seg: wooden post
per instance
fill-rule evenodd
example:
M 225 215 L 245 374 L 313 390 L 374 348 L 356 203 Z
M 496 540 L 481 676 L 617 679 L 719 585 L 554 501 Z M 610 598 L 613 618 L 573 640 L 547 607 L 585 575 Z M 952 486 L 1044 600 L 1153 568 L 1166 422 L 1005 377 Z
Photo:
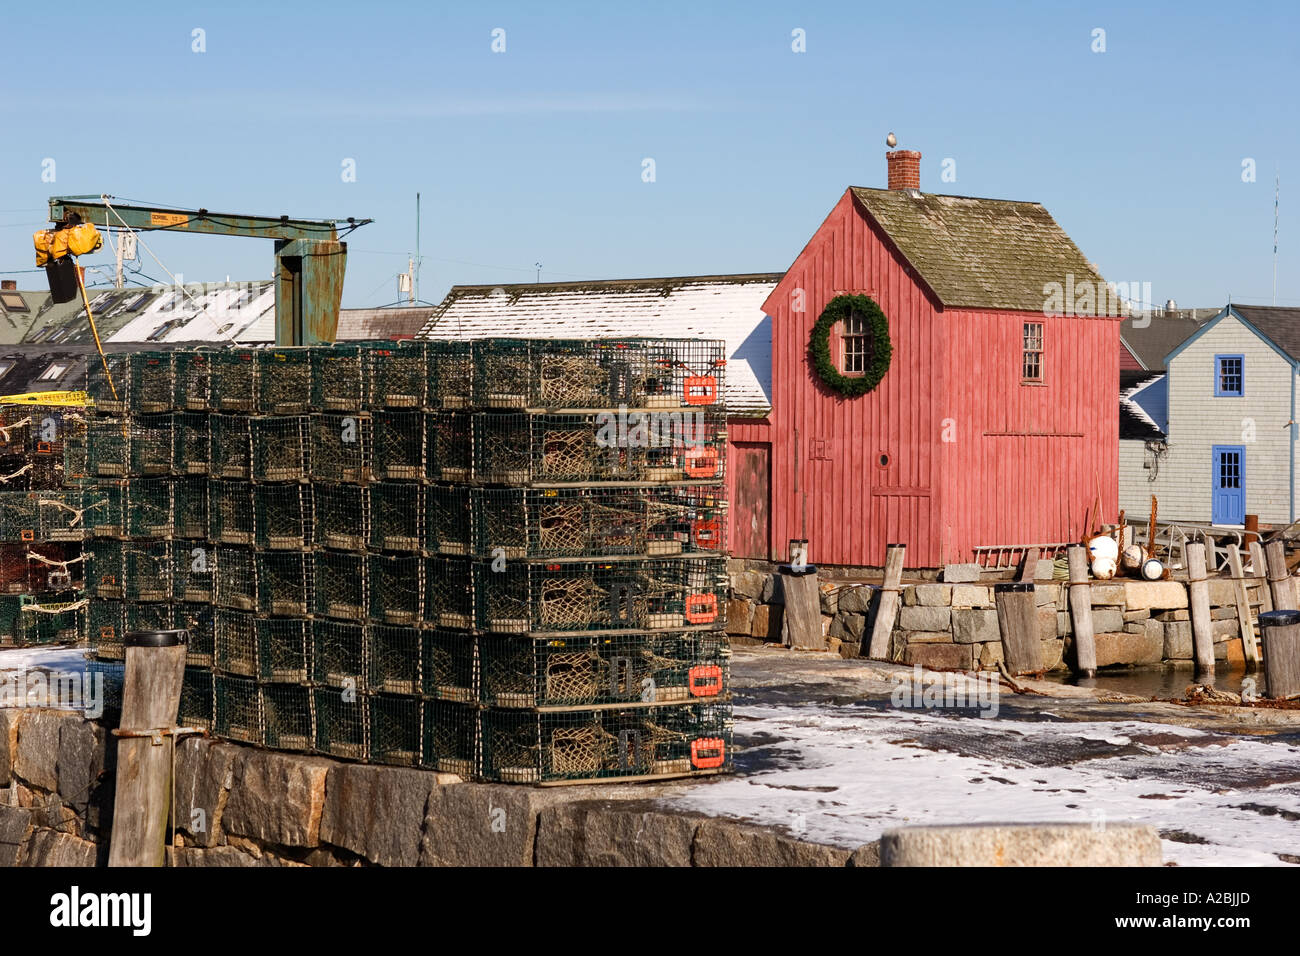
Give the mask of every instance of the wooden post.
M 172 770 L 174 738 L 169 734 L 176 724 L 186 657 L 186 631 L 132 631 L 125 636 L 125 678 L 118 748 L 114 810 L 108 866 L 161 866 L 165 864 L 165 838 L 171 802 Z M 154 735 L 149 732 L 162 730 L 167 733 Z
M 1261 614 L 1260 620 L 1264 662 L 1265 693 L 1268 698 L 1283 699 L 1300 695 L 1300 612 L 1293 610 L 1282 610 Z
M 817 569 L 812 565 L 804 565 L 801 570 L 789 565 L 784 565 L 779 569 L 784 601 L 783 628 L 783 643 L 793 648 L 821 650 L 826 648 L 827 644 L 822 628 Z
M 1254 622 L 1252 617 L 1242 559 L 1238 546 L 1234 543 L 1226 546 L 1228 562 L 1234 585 L 1234 593 L 1244 658 L 1250 665 L 1257 665 L 1259 660 L 1255 637 Z
M 1205 546 L 1203 542 L 1187 542 L 1186 552 L 1189 587 L 1189 605 L 1194 644 L 1194 655 L 1197 672 L 1213 673 L 1214 667 L 1213 625 L 1211 615 L 1206 567 Z
M 900 597 L 902 575 L 906 548 L 905 544 L 887 544 L 883 584 L 879 595 L 875 620 L 868 640 L 864 640 L 863 656 L 879 660 L 889 660 L 892 633 L 897 614 Z
M 1095 642 L 1091 609 L 1091 588 L 1089 582 L 1088 557 L 1086 549 L 1080 544 L 1071 544 L 1066 551 L 1069 570 L 1069 602 L 1076 655 L 1076 671 L 1084 677 L 1095 677 L 1097 667 Z
M 1218 562 L 1216 545 L 1212 536 L 1207 532 L 1202 529 L 1201 538 L 1205 548 L 1207 569 L 1209 573 L 1217 573 L 1218 567 Z
M 1005 662 L 1008 672 L 1013 675 L 1038 673 L 1042 671 L 1041 644 L 1037 631 L 1037 619 L 1033 584 L 1025 582 L 1001 582 L 994 586 L 996 604 Z
M 1259 540 L 1250 541 L 1248 548 L 1251 556 L 1252 573 L 1258 582 L 1261 608 L 1263 612 L 1272 611 L 1273 607 L 1271 595 L 1271 591 L 1266 572 L 1266 560 L 1263 546 Z
M 1271 588 L 1272 602 L 1275 610 L 1296 610 L 1297 606 L 1294 588 L 1285 560 L 1285 543 L 1278 539 L 1269 542 L 1265 548 L 1267 564 L 1267 570 Z

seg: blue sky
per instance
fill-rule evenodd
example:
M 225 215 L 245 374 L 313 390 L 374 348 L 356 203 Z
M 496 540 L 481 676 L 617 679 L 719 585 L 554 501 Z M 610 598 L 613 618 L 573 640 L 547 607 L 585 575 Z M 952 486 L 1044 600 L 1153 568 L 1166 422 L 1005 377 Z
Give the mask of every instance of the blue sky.
M 543 280 L 780 271 L 790 264 L 847 185 L 884 186 L 886 132 L 922 153 L 922 190 L 1043 202 L 1110 281 L 1151 282 L 1154 301 L 1216 307 L 1228 299 L 1268 303 L 1272 294 L 1273 178 L 1283 177 L 1277 302 L 1300 306 L 1300 138 L 1295 93 L 1300 84 L 1297 5 L 1236 3 L 1107 4 L 813 3 L 495 4 L 288 2 L 17 5 L 5 12 L 0 111 L 7 142 L 0 155 L 0 271 L 33 269 L 30 233 L 43 224 L 48 195 L 97 193 L 210 211 L 377 220 L 351 236 L 344 305 L 380 305 L 397 299 L 396 278 L 415 247 L 415 192 L 423 196 L 421 298 L 437 302 L 451 284 L 532 281 L 539 260 Z M 268 277 L 273 255 L 268 241 L 152 234 L 144 237 L 168 268 L 190 281 Z M 143 275 L 160 280 L 165 273 L 141 250 Z M 42 274 L 19 274 L 21 288 L 43 288 Z M 939 181 L 945 158 L 955 159 L 956 182 Z M 1242 161 L 1255 160 L 1257 182 L 1242 183 Z M 493 29 L 505 29 L 506 52 L 491 51 Z M 343 160 L 356 160 L 356 182 L 342 181 Z M 794 29 L 805 31 L 806 53 L 791 51 Z M 46 158 L 55 159 L 56 182 L 40 179 Z M 206 52 L 192 52 L 195 28 L 205 31 Z M 1092 52 L 1096 28 L 1105 29 L 1105 53 Z M 107 248 L 83 263 L 112 267 Z M 645 158 L 655 162 L 655 182 L 641 179 Z

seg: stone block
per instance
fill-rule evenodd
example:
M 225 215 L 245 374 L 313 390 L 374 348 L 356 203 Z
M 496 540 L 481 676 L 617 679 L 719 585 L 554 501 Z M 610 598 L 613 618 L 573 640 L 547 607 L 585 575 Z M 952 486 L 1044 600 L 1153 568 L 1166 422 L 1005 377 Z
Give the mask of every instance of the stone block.
M 968 585 L 957 585 L 952 588 L 952 607 L 957 608 L 981 608 L 990 607 L 994 604 L 991 590 L 988 586 Z
M 102 787 L 112 791 L 112 781 L 101 778 L 105 771 L 115 769 L 116 750 L 115 741 L 104 727 L 94 722 L 69 720 L 63 723 L 60 735 L 57 763 L 58 791 L 64 802 L 78 815 L 85 814 L 91 802 L 101 795 L 96 792 Z M 111 794 L 104 793 L 103 797 L 111 801 Z
M 829 635 L 845 641 L 860 642 L 865 628 L 866 615 L 859 613 L 846 613 L 842 611 L 836 616 Z
M 15 775 L 34 787 L 53 792 L 58 788 L 57 764 L 60 733 L 65 722 L 72 721 L 83 721 L 81 715 L 70 712 L 41 709 L 27 709 L 23 715 L 18 727 L 17 748 L 14 770 Z
M 1240 630 L 1235 615 L 1230 619 L 1212 620 L 1211 624 L 1213 636 L 1216 642 L 1229 640 L 1240 635 Z
M 757 602 L 762 596 L 766 576 L 760 573 L 751 571 L 733 572 L 730 577 L 732 591 L 735 596 L 746 598 L 753 602 Z
M 13 767 L 16 756 L 19 723 L 23 710 L 15 708 L 0 708 L 0 786 L 8 786 L 12 780 Z
M 1186 622 L 1190 620 L 1190 613 L 1188 609 L 1163 611 L 1154 614 L 1155 619 L 1163 623 L 1180 622 Z
M 764 587 L 759 603 L 784 605 L 784 595 L 780 580 L 780 575 L 774 574 L 765 575 Z
M 751 867 L 837 867 L 847 865 L 852 852 L 840 848 L 804 842 L 782 835 L 775 831 L 741 824 L 726 819 L 713 818 L 703 820 L 696 831 L 693 849 L 694 866 Z
M 881 865 L 937 867 L 962 866 L 1073 866 L 1077 867 L 1162 866 L 1161 841 L 1154 827 L 1112 822 L 1100 828 L 1088 823 L 1041 823 L 1020 825 L 1000 824 L 909 827 L 885 831 L 881 841 Z
M 642 806 L 626 808 L 601 802 L 575 802 L 542 809 L 538 822 L 535 865 L 550 867 L 688 867 L 692 865 L 692 847 L 696 831 L 703 817 L 655 811 Z
M 1126 606 L 1126 587 L 1124 583 L 1110 582 L 1098 582 L 1094 581 L 1091 585 L 1090 590 L 1093 608 L 1103 607 Z
M 1054 606 L 1057 601 L 1057 593 L 1058 589 L 1056 585 L 1039 583 L 1035 587 L 1035 606 L 1042 607 L 1050 605 Z
M 30 809 L 0 805 L 0 867 L 11 867 L 17 865 L 33 828 L 32 812 Z
M 1217 606 L 1211 607 L 1211 620 L 1226 620 L 1230 619 L 1235 621 L 1238 613 L 1234 604 L 1230 606 Z
M 1058 610 L 1056 617 L 1056 628 L 1058 637 L 1073 633 L 1073 622 L 1070 612 Z
M 1093 632 L 1122 632 L 1124 623 L 1122 611 L 1115 607 L 1094 607 L 1092 610 Z
M 1040 658 L 1045 672 L 1064 668 L 1064 648 L 1065 642 L 1062 638 L 1042 641 L 1040 647 Z M 995 645 L 984 645 L 987 647 Z
M 326 776 L 335 762 L 318 758 L 240 748 L 232 769 L 233 784 L 222 817 L 222 827 L 225 833 L 277 845 L 292 847 L 312 847 L 318 845 L 321 818 L 325 801 Z
M 1037 581 L 1048 581 L 1052 580 L 1055 572 L 1055 560 L 1050 558 L 1040 558 L 1036 563 L 1035 567 L 1034 578 Z
M 751 636 L 766 641 L 773 642 L 780 641 L 781 637 L 783 618 L 783 605 L 764 604 L 755 606 L 753 616 L 751 631 Z
M 173 867 L 206 868 L 226 868 L 267 867 L 275 865 L 270 858 L 264 855 L 260 857 L 234 846 L 215 846 L 207 849 L 186 847 L 178 847 L 171 856 Z
M 961 644 L 967 644 L 997 641 L 1001 639 L 996 610 L 972 608 L 954 608 L 952 614 L 952 634 L 954 642 Z
M 1210 578 L 1207 582 L 1210 602 L 1212 606 L 1235 606 L 1235 584 L 1231 579 L 1219 578 Z
M 908 643 L 904 651 L 903 663 L 910 665 L 919 665 L 925 668 L 970 670 L 973 663 L 973 650 L 971 644 L 958 644 L 936 643 L 916 644 Z
M 1000 641 L 977 644 L 972 646 L 978 651 L 977 667 L 982 670 L 996 670 L 998 664 L 1006 662 L 1003 646 Z
M 533 866 L 539 815 L 544 809 L 575 799 L 561 792 L 567 788 L 543 789 L 491 784 L 460 784 L 438 788 L 431 792 L 420 848 L 420 866 L 490 867 L 507 866 Z
M 905 641 L 910 644 L 949 644 L 953 643 L 951 631 L 939 631 L 935 632 L 925 631 L 904 631 Z
M 1038 638 L 1042 640 L 1053 639 L 1057 636 L 1057 614 L 1054 605 L 1050 605 L 1036 608 Z
M 981 574 L 981 566 L 976 563 L 967 563 L 963 564 L 946 564 L 943 573 L 943 581 L 947 583 L 962 583 L 979 582 Z
M 179 742 L 177 748 L 176 781 L 176 800 L 178 827 L 185 835 L 186 843 L 199 847 L 215 846 L 222 841 L 222 819 L 233 778 L 234 760 L 242 752 L 240 746 L 191 736 Z
M 320 822 L 320 841 L 345 849 L 382 866 L 416 866 L 419 862 L 422 836 L 431 792 L 439 786 L 438 775 L 430 771 L 377 765 L 337 764 L 329 769 L 325 784 L 325 800 Z
M 902 607 L 899 613 L 899 626 L 907 630 L 928 631 L 947 631 L 951 626 L 951 613 L 950 608 L 937 606 L 918 606 Z
M 85 868 L 95 866 L 98 855 L 98 846 L 94 843 L 66 833 L 45 829 L 34 831 L 30 837 L 20 865 L 31 867 L 68 867 Z
M 1151 611 L 1148 609 L 1140 609 L 1138 610 L 1127 610 L 1123 612 L 1123 620 L 1128 623 L 1148 620 L 1151 616 Z
M 838 608 L 842 612 L 865 613 L 869 611 L 876 589 L 866 585 L 844 587 L 839 594 Z M 904 595 L 905 599 L 909 592 L 905 590 Z
M 904 593 L 914 596 L 914 603 L 921 606 L 934 607 L 947 607 L 951 604 L 952 594 L 952 585 L 939 583 L 917 584 Z
M 818 592 L 819 607 L 822 614 L 833 616 L 836 612 L 838 605 L 837 592 L 833 585 L 825 583 L 819 586 Z
M 1149 581 L 1127 580 L 1122 585 L 1126 593 L 1125 603 L 1128 610 L 1151 609 L 1175 609 L 1188 607 L 1187 589 L 1183 583 L 1178 581 Z
M 1131 634 L 1122 632 L 1102 632 L 1095 634 L 1096 661 L 1098 667 L 1120 664 L 1134 665 L 1159 663 L 1164 652 L 1163 642 L 1156 640 L 1149 634 Z
M 1170 622 L 1163 625 L 1163 657 L 1168 660 L 1194 660 L 1194 647 L 1191 626 L 1189 622 Z
M 727 609 L 726 633 L 733 635 L 749 635 L 752 628 L 753 610 L 755 605 L 748 600 L 741 598 L 733 598 L 728 602 Z

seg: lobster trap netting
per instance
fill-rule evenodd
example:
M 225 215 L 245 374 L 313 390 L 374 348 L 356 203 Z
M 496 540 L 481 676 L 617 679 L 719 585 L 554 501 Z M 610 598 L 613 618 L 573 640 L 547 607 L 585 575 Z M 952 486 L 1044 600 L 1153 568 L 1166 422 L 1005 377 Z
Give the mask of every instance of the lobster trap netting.
M 0 491 L 0 540 L 12 542 L 35 541 L 38 537 L 40 517 L 38 505 L 41 493 L 24 491 Z
M 131 459 L 130 448 L 131 441 L 129 420 L 124 418 L 92 418 L 87 423 L 87 473 L 93 476 L 110 477 L 125 477 L 130 474 Z
M 438 411 L 426 414 L 425 428 L 427 448 L 425 469 L 427 479 L 434 481 L 461 482 L 468 481 L 473 473 L 473 433 L 474 417 L 471 413 Z
M 316 543 L 332 549 L 351 551 L 364 551 L 369 536 L 368 525 L 370 514 L 370 489 L 355 485 L 318 482 L 312 484 L 313 505 Z
M 422 691 L 426 699 L 470 703 L 477 699 L 476 681 L 477 667 L 477 640 L 472 634 L 443 628 L 433 628 L 422 631 L 421 670 Z
M 129 353 L 114 353 L 105 355 L 102 359 L 92 357 L 87 363 L 86 388 L 89 405 L 100 415 L 125 415 L 129 407 Z
M 316 734 L 314 704 L 310 687 L 287 684 L 264 684 L 259 687 L 263 726 L 263 741 L 266 746 L 273 749 L 298 752 L 306 752 L 314 749 Z
M 365 688 L 367 680 L 365 626 L 357 624 L 317 619 L 312 622 L 310 658 L 313 682 L 317 685 L 334 688 L 359 694 Z
M 474 580 L 470 562 L 464 559 L 438 556 L 425 558 L 425 622 L 435 627 L 468 629 L 474 626 Z
M 171 480 L 163 478 L 140 478 L 132 481 L 128 486 L 128 535 L 137 538 L 170 538 L 175 531 L 174 486 Z
M 211 458 L 211 441 L 209 417 L 206 413 L 194 412 L 178 412 L 173 415 L 174 450 L 173 455 L 174 472 L 179 475 L 203 476 L 209 473 Z
M 264 682 L 286 684 L 307 684 L 311 675 L 309 656 L 312 643 L 312 624 L 310 620 L 299 618 L 259 617 L 255 622 L 257 645 L 258 678 Z
M 152 542 L 112 539 L 96 539 L 90 544 L 89 579 L 91 592 L 98 597 L 125 599 L 129 601 L 158 602 L 169 601 L 173 594 L 171 544 L 167 541 Z
M 414 767 L 420 765 L 422 737 L 422 711 L 423 703 L 420 699 L 404 696 L 376 695 L 369 698 L 369 722 L 370 758 L 373 762 L 401 766 Z
M 417 410 L 380 410 L 373 413 L 375 449 L 374 456 L 374 477 L 380 480 L 422 480 L 425 476 L 425 438 L 424 433 L 425 415 Z
M 121 710 L 125 679 L 124 666 L 120 661 L 104 661 L 92 658 L 86 662 L 85 669 L 86 680 L 90 682 L 99 701 L 102 719 L 107 726 L 117 726 L 120 722 Z
M 431 340 L 423 343 L 426 360 L 428 406 L 437 409 L 462 409 L 471 407 L 473 400 L 474 370 L 471 343 L 464 341 Z
M 89 645 L 97 658 L 105 660 L 124 660 L 124 647 L 123 643 L 126 631 L 126 605 L 120 600 L 101 599 L 92 597 L 87 606 L 87 637 Z
M 217 613 L 211 605 L 205 601 L 181 601 L 174 605 L 174 615 L 176 626 L 184 629 L 189 633 L 186 645 L 186 663 L 188 667 L 198 667 L 210 669 L 214 664 L 216 643 L 215 630 L 215 618 Z
M 418 627 L 375 624 L 366 628 L 368 675 L 368 689 L 375 693 L 417 695 L 421 694 L 421 631 Z
M 257 352 L 258 409 L 262 414 L 279 416 L 310 412 L 312 406 L 311 367 L 312 349 L 304 347 L 294 348 L 273 348 Z
M 209 480 L 202 476 L 190 476 L 177 479 L 171 484 L 174 520 L 174 532 L 176 536 L 184 538 L 207 538 L 209 531 Z
M 475 706 L 446 701 L 426 701 L 423 708 L 423 744 L 422 765 L 428 769 L 457 774 L 466 779 L 473 777 L 478 766 L 479 714 Z
M 178 714 L 179 726 L 199 728 L 210 731 L 214 729 L 215 691 L 214 676 L 211 671 L 198 666 L 187 666 L 183 675 Z
M 217 608 L 214 614 L 215 659 L 212 666 L 216 672 L 251 678 L 258 677 L 258 646 L 255 616 L 251 613 Z
M 482 716 L 483 734 L 482 776 L 490 780 L 513 783 L 533 783 L 568 780 L 683 775 L 728 769 L 731 757 L 731 722 L 727 708 L 700 703 L 662 706 L 617 708 L 605 710 L 536 713 L 525 711 L 487 710 Z
M 55 592 L 84 588 L 85 557 L 80 544 L 41 543 L 0 545 L 0 588 L 9 593 L 22 593 L 37 594 L 48 591 Z
M 364 364 L 365 349 L 356 345 L 317 346 L 311 350 L 312 368 L 312 401 L 315 408 L 336 411 L 357 411 L 362 407 L 366 397 L 364 385 Z
M 126 604 L 126 632 L 137 631 L 170 630 L 177 627 L 176 606 L 169 602 L 139 602 L 128 600 Z
M 128 390 L 130 407 L 137 413 L 158 413 L 171 411 L 175 406 L 176 387 L 173 357 L 170 352 L 140 352 L 130 354 L 128 364 L 129 383 Z
M 208 511 L 209 527 L 207 536 L 213 543 L 238 545 L 253 545 L 255 535 L 254 486 L 245 480 L 211 480 L 208 484 Z
M 316 557 L 312 552 L 298 551 L 257 551 L 255 559 L 258 593 L 258 608 L 263 614 L 306 616 L 313 611 L 312 592 L 315 579 L 314 566 Z
M 532 382 L 531 341 L 516 339 L 483 339 L 472 342 L 472 348 L 475 376 L 473 397 L 476 406 L 487 408 L 522 408 L 527 406 L 534 391 Z
M 563 557 L 648 554 L 649 550 L 650 510 L 645 491 L 638 489 L 476 489 L 472 496 L 476 533 L 475 552 L 484 557 L 502 553 L 508 558 L 537 557 Z
M 332 687 L 318 687 L 313 690 L 313 699 L 316 721 L 316 733 L 315 750 L 319 753 L 350 760 L 366 760 L 369 753 L 369 716 L 368 697 Z
M 184 411 L 206 412 L 213 407 L 211 393 L 212 375 L 215 353 L 210 351 L 185 351 L 172 352 L 173 376 L 175 385 L 174 408 Z
M 620 404 L 635 404 L 627 399 L 636 392 L 631 373 L 631 363 L 614 359 L 584 340 L 570 341 L 552 341 L 540 343 L 535 360 L 536 374 L 535 398 L 529 405 L 550 409 L 607 407 Z
M 172 474 L 174 467 L 173 463 L 175 447 L 174 416 L 168 413 L 148 415 L 137 415 L 130 420 L 130 439 L 129 443 L 130 459 L 129 473 L 138 476 L 160 476 Z
M 329 551 L 318 551 L 314 560 L 314 610 L 317 615 L 337 619 L 363 621 L 367 616 L 367 560 L 364 554 Z
M 234 610 L 253 611 L 257 606 L 257 580 L 254 553 L 246 548 L 219 545 L 211 550 L 210 556 L 215 562 L 214 602 L 217 606 Z
M 374 456 L 373 420 L 369 413 L 334 414 L 324 413 L 311 416 L 311 474 L 314 479 L 331 482 L 354 483 L 367 483 L 373 475 Z
M 424 559 L 414 555 L 392 555 L 370 554 L 367 559 L 367 580 L 369 615 L 371 620 L 382 624 L 416 626 L 423 622 L 423 579 Z
M 314 544 L 313 493 L 312 484 L 283 484 L 257 485 L 254 490 L 254 500 L 256 543 L 259 547 L 273 550 L 306 548 Z
M 250 414 L 256 412 L 259 392 L 258 383 L 258 351 L 251 349 L 225 349 L 209 353 L 212 357 L 209 392 L 212 410 Z
M 212 603 L 215 592 L 215 551 L 205 538 L 177 538 L 172 540 L 173 598 L 180 601 Z
M 248 481 L 252 476 L 252 442 L 251 419 L 242 415 L 219 414 L 208 417 L 211 436 L 209 474 L 214 477 L 243 479 Z
M 462 487 L 434 486 L 427 489 L 425 496 L 425 526 L 426 530 L 425 547 L 429 552 L 446 555 L 467 555 L 471 553 L 473 520 L 469 489 Z
M 215 716 L 215 734 L 225 738 L 259 745 L 263 743 L 261 698 L 257 682 L 251 679 L 225 674 L 216 674 L 214 678 Z
M 107 482 L 91 486 L 86 489 L 44 490 L 26 493 L 37 520 L 36 540 L 78 542 L 98 531 L 101 524 L 111 533 L 120 536 L 126 532 L 125 511 L 128 485 L 123 482 Z M 18 540 L 33 540 L 29 537 L 20 536 Z
M 366 383 L 369 403 L 374 408 L 409 408 L 416 409 L 426 407 L 428 391 L 428 372 L 424 342 L 404 342 L 392 345 L 374 345 L 363 353 L 363 378 Z
M 310 420 L 308 416 L 271 416 L 252 419 L 250 429 L 252 444 L 252 476 L 254 480 L 271 482 L 303 480 L 309 478 L 311 457 Z
M 76 644 L 86 639 L 86 599 L 64 600 L 59 596 L 48 594 L 39 596 L 19 595 L 0 595 L 0 647 L 20 647 L 59 644 Z
M 419 485 L 406 483 L 378 482 L 369 488 L 370 519 L 369 524 L 369 544 L 375 550 L 417 552 L 423 549 L 426 512 L 426 487 Z

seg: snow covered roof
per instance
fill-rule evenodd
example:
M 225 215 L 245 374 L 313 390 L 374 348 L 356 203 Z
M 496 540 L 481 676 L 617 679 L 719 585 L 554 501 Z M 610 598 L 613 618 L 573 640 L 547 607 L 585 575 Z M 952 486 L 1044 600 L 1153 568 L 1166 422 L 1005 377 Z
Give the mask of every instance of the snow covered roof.
M 736 275 L 453 287 L 420 331 L 420 337 L 445 339 L 649 337 L 723 339 L 727 345 L 726 395 L 729 413 L 751 415 L 771 410 L 771 325 L 761 306 L 783 275 L 778 273 Z
M 150 302 L 106 340 L 113 343 L 248 342 L 274 341 L 274 284 L 270 279 L 247 282 L 187 284 L 183 290 L 174 286 L 157 288 Z M 120 309 L 130 305 L 129 301 L 114 306 Z M 115 313 L 110 310 L 106 316 L 111 318 Z

